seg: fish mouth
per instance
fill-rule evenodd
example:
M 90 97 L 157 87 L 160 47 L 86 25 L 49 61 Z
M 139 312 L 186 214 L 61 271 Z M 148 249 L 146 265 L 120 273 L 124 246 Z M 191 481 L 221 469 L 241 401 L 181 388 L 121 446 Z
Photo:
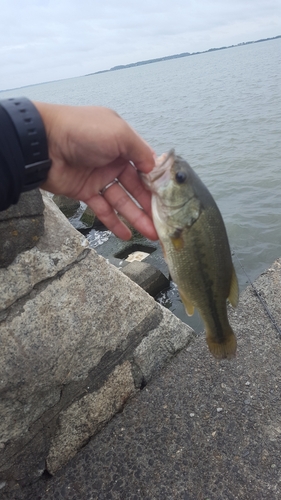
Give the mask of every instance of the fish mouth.
M 160 178 L 166 171 L 170 169 L 175 160 L 175 150 L 171 149 L 168 153 L 164 153 L 159 157 L 156 159 L 155 166 L 151 173 L 151 182 L 154 182 Z
M 148 174 L 141 174 L 141 177 L 147 187 L 154 193 L 156 193 L 159 186 L 165 182 L 170 180 L 170 174 L 171 168 L 175 160 L 175 150 L 171 149 L 168 153 L 164 153 L 159 157 L 155 161 L 155 166 L 153 170 Z M 160 180 L 161 178 L 161 182 L 156 182 Z

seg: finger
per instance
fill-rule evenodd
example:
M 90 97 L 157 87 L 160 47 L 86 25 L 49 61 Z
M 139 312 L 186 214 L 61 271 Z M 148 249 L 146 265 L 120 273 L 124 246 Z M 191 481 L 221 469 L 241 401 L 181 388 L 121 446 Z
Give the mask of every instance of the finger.
M 105 198 L 99 194 L 94 196 L 93 196 L 87 200 L 87 204 L 93 211 L 101 222 L 120 239 L 127 240 L 131 238 L 132 234 L 129 228 L 119 219 L 111 205 L 107 202 Z
M 103 197 L 112 207 L 130 223 L 133 227 L 147 238 L 153 240 L 157 240 L 158 236 L 155 229 L 152 221 L 150 217 L 140 208 L 133 201 L 122 187 L 118 184 L 114 184 L 108 189 L 104 192 Z
M 88 200 L 103 190 L 105 186 L 106 186 L 122 173 L 129 163 L 123 159 L 119 159 L 118 161 L 103 168 L 95 168 L 90 171 L 90 173 L 83 184 L 81 190 L 75 193 L 75 197 L 84 201 L 88 204 Z
M 118 177 L 119 181 L 122 185 L 133 197 L 141 206 L 146 213 L 152 218 L 151 207 L 151 194 L 145 187 L 143 183 L 140 178 L 138 171 L 130 164 L 129 164 Z
M 151 147 L 128 125 L 128 129 L 125 135 L 126 140 L 125 145 L 125 151 L 124 148 L 124 144 L 120 144 L 121 156 L 134 163 L 135 167 L 139 170 L 145 173 L 149 173 L 155 166 L 155 162 L 154 158 L 156 157 L 155 153 Z M 122 137 L 123 142 L 125 137 Z

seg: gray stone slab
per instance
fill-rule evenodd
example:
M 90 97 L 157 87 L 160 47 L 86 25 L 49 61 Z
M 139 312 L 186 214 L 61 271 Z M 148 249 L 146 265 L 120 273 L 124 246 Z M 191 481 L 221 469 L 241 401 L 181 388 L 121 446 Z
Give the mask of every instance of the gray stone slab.
M 56 415 L 72 401 L 81 396 L 91 384 L 87 379 L 96 366 L 103 375 L 99 383 L 102 384 L 118 362 L 122 362 L 123 353 L 131 344 L 133 349 L 153 325 L 154 301 L 133 283 L 95 253 L 91 251 L 83 260 L 65 272 L 57 279 L 47 281 L 33 293 L 25 297 L 23 302 L 10 308 L 8 316 L 1 326 L 0 375 L 1 384 L 0 415 L 0 435 L 4 450 L 0 458 L 0 464 L 6 471 L 12 466 L 14 453 L 32 441 L 35 433 L 44 432 L 45 420 L 51 422 Z M 15 475 L 21 479 L 27 474 L 26 470 Z M 66 399 L 63 403 L 63 391 L 67 393 Z M 56 427 L 55 420 L 52 424 L 55 433 Z M 121 287 L 125 279 L 127 287 Z M 162 315 L 156 318 L 156 326 Z M 142 299 L 142 308 L 137 306 Z
M 237 311 L 230 312 L 230 320 L 239 340 L 236 360 L 218 362 L 209 355 L 204 336 L 199 336 L 196 341 L 177 355 L 115 418 L 76 455 L 71 462 L 48 481 L 40 481 L 31 487 L 12 493 L 2 498 L 18 500 L 35 498 L 45 500 L 125 499 L 148 500 L 160 499 L 213 500 L 279 500 L 281 496 L 281 464 L 280 460 L 281 438 L 280 388 L 281 384 L 281 341 L 272 323 L 252 288 L 248 288 L 242 295 Z M 281 278 L 281 261 L 279 260 L 255 282 L 255 286 L 266 302 L 278 325 L 281 324 L 280 288 Z

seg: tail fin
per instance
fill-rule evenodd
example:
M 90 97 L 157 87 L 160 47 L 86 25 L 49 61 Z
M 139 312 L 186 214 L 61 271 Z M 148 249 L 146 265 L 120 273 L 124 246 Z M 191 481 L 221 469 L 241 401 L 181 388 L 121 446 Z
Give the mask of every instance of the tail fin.
M 206 329 L 206 340 L 210 351 L 215 358 L 220 359 L 230 359 L 235 358 L 237 345 L 236 338 L 234 334 L 229 324 L 226 331 L 224 331 L 224 337 L 223 341 L 219 342 L 217 336 L 214 336 L 210 330 Z

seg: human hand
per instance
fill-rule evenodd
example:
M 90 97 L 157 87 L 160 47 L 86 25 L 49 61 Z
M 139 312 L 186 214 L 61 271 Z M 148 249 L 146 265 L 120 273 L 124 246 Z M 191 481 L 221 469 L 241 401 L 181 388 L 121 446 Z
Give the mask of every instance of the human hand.
M 118 217 L 117 212 L 146 237 L 153 240 L 158 238 L 152 221 L 151 210 L 151 193 L 144 188 L 137 170 L 147 173 L 154 167 L 154 154 L 152 150 L 145 142 L 120 116 L 110 109 L 101 107 L 79 107 L 55 105 L 35 102 L 35 104 L 43 120 L 48 140 L 49 153 L 52 163 L 47 179 L 41 187 L 55 194 L 61 194 L 85 202 L 105 225 L 120 238 L 126 240 L 131 238 L 131 231 Z M 139 203 L 142 209 L 137 206 L 130 197 L 128 193 Z M 118 178 L 118 183 L 112 182 Z

